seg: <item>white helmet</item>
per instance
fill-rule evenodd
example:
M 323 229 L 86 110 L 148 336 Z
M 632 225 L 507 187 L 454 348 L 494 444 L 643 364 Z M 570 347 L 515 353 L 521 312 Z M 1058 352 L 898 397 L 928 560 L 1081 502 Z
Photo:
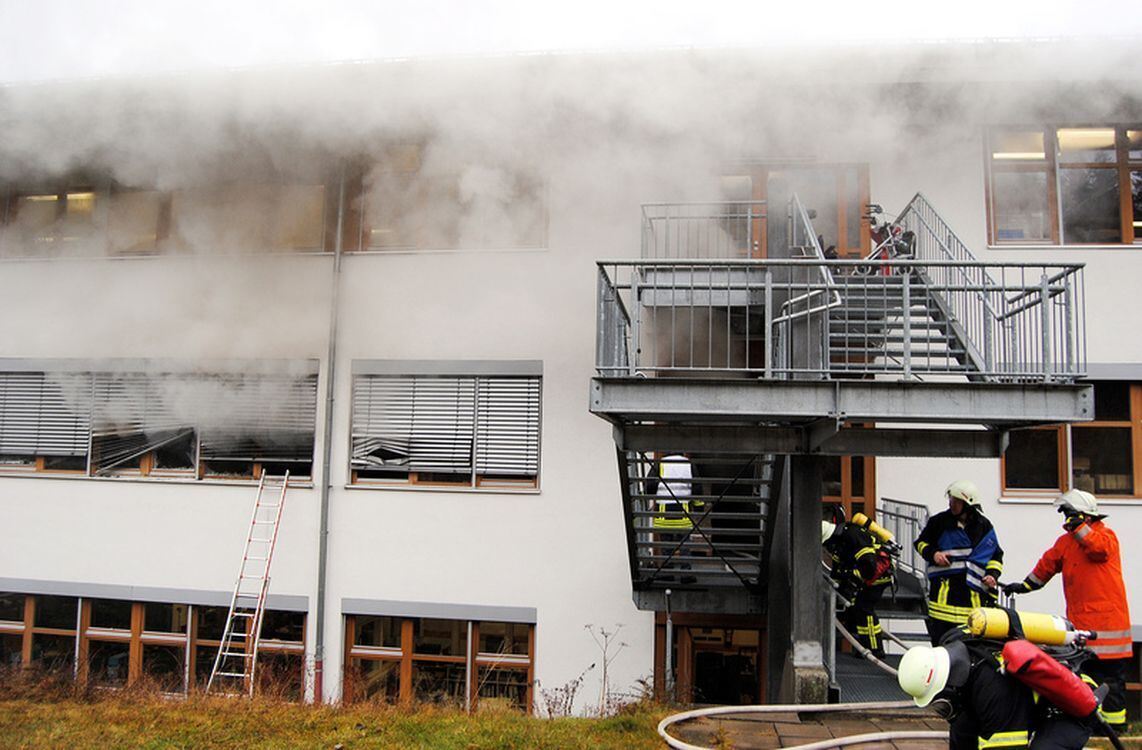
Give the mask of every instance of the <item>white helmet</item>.
M 831 522 L 822 520 L 821 525 L 821 539 L 822 545 L 832 537 L 836 530 L 837 526 Z
M 913 697 L 915 704 L 919 707 L 927 707 L 947 684 L 951 669 L 951 660 L 947 649 L 942 647 L 916 646 L 911 648 L 903 655 L 898 668 L 898 682 L 902 690 Z
M 946 490 L 946 497 L 951 498 L 958 499 L 970 506 L 981 509 L 980 493 L 976 485 L 969 480 L 958 480 L 949 485 Z
M 1088 492 L 1078 489 L 1071 489 L 1057 497 L 1054 502 L 1055 509 L 1067 510 L 1092 516 L 1099 515 L 1098 504 L 1095 496 Z

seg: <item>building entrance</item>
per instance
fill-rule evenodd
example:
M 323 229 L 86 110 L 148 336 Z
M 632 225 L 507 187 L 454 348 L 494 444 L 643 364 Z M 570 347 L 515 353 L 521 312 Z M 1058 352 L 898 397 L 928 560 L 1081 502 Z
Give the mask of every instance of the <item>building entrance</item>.
M 674 613 L 672 655 L 675 699 L 683 703 L 730 705 L 749 705 L 763 702 L 765 698 L 765 632 L 763 619 L 757 617 Z M 656 613 L 656 652 L 655 685 L 660 695 L 666 695 L 667 688 L 665 651 L 666 631 L 665 613 Z

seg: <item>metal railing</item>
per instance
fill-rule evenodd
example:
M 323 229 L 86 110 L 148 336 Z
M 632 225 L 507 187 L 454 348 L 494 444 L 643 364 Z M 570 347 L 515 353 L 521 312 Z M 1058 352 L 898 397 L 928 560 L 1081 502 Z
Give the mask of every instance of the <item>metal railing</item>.
M 1067 382 L 1085 374 L 1084 290 L 1082 265 L 903 260 L 869 262 L 841 260 L 789 259 L 725 261 L 598 261 L 597 370 L 601 376 L 659 376 L 754 377 L 772 379 L 887 374 L 909 378 L 953 374 L 985 381 Z M 982 344 L 970 332 L 986 325 L 990 332 Z M 990 282 L 958 280 L 989 273 Z M 871 275 L 858 275 L 858 267 L 871 265 Z
M 892 534 L 901 547 L 901 552 L 896 562 L 897 574 L 903 573 L 918 580 L 921 592 L 926 590 L 926 580 L 927 564 L 913 545 L 929 519 L 929 510 L 925 505 L 883 497 L 876 502 L 876 522 Z
M 998 379 L 1022 379 L 1030 369 L 1048 379 L 1068 379 L 1085 374 L 1086 352 L 1084 330 L 1085 298 L 1081 264 L 1050 266 L 1020 266 L 1020 272 L 1005 272 L 997 279 L 991 278 L 986 264 L 981 264 L 921 193 L 917 193 L 897 218 L 897 223 L 916 234 L 915 259 L 957 261 L 926 279 L 935 288 L 942 288 L 947 317 L 960 328 L 960 337 L 977 360 L 977 369 Z
M 743 259 L 760 257 L 762 242 L 766 228 L 766 203 L 762 201 L 738 201 L 733 202 L 681 203 L 655 203 L 642 205 L 642 246 L 641 257 L 646 259 Z
M 644 207 L 643 260 L 598 261 L 597 370 L 601 376 L 671 375 L 767 378 L 826 378 L 886 374 L 911 379 L 950 374 L 990 382 L 1067 382 L 1086 374 L 1085 293 L 1082 264 L 1001 263 L 977 261 L 919 194 L 899 219 L 917 235 L 915 259 L 826 260 L 806 212 L 794 196 L 788 215 L 787 244 L 791 259 L 735 259 L 721 256 L 745 251 L 759 214 L 752 208 L 733 211 L 726 207 L 755 207 L 759 204 L 684 204 L 675 211 L 666 203 Z M 738 241 L 728 242 L 727 220 L 740 229 Z M 690 257 L 673 259 L 662 257 L 685 252 Z

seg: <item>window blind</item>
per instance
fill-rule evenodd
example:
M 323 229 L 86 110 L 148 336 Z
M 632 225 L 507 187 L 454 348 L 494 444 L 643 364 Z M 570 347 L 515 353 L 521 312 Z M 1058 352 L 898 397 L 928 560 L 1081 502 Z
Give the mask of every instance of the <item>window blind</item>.
M 354 376 L 353 386 L 351 466 L 356 469 L 401 472 L 426 472 L 533 477 L 539 472 L 540 377 L 459 377 L 427 375 L 408 376 L 367 374 Z
M 199 409 L 200 452 L 203 459 L 224 460 L 313 460 L 317 391 L 317 375 L 302 377 L 260 374 L 212 377 L 201 382 L 200 389 L 202 405 Z
M 476 445 L 476 472 L 482 474 L 533 477 L 538 475 L 539 460 L 540 386 L 539 378 L 478 378 Z
M 58 374 L 39 372 L 0 372 L 0 455 L 27 456 L 86 456 L 88 447 L 91 380 L 88 374 Z
M 353 378 L 352 465 L 359 468 L 373 468 L 412 472 L 471 473 L 475 410 L 475 382 L 470 378 L 423 376 L 410 377 L 361 375 Z

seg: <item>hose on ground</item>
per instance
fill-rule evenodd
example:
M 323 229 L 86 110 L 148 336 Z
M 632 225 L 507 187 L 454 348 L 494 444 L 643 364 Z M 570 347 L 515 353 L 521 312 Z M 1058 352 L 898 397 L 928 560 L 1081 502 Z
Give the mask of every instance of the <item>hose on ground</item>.
M 712 750 L 705 747 L 691 744 L 673 737 L 666 731 L 668 727 L 680 722 L 703 717 L 732 714 L 811 713 L 849 712 L 906 709 L 916 709 L 913 700 L 900 701 L 837 703 L 838 704 L 723 706 L 690 710 L 665 717 L 659 724 L 657 730 L 660 737 L 674 750 Z M 834 739 L 797 746 L 796 750 L 818 750 L 868 742 L 878 742 L 909 739 L 946 740 L 948 736 L 947 732 L 929 731 L 907 731 L 903 732 L 885 732 Z
M 842 635 L 858 652 L 862 656 L 883 671 L 895 677 L 897 674 L 897 670 L 881 660 L 874 654 L 860 643 L 845 627 L 838 618 L 835 622 L 835 626 Z

